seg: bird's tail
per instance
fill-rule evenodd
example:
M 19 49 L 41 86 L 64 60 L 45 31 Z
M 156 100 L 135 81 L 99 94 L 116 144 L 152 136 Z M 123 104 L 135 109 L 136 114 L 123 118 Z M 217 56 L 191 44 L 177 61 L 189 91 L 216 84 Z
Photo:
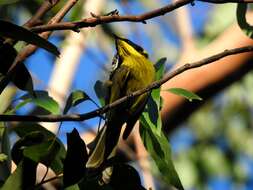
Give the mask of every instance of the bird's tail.
M 86 168 L 91 171 L 94 171 L 102 169 L 102 178 L 104 182 L 105 183 L 109 183 L 110 177 L 112 173 L 113 168 L 111 167 L 101 168 L 106 161 L 112 158 L 116 155 L 116 151 L 119 138 L 121 129 L 121 126 L 119 126 L 119 123 L 117 124 L 114 123 L 113 127 L 108 123 L 107 123 L 98 134 L 96 138 L 94 143 L 95 145 L 90 152 L 90 155 L 88 160 L 86 164 Z

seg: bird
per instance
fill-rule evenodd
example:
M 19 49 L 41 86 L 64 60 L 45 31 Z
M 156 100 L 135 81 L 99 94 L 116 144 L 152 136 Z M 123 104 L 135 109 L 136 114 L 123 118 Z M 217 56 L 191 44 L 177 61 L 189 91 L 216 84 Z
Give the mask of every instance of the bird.
M 109 77 L 109 80 L 105 82 L 108 88 L 108 94 L 105 100 L 106 104 L 110 104 L 118 99 L 128 95 L 138 90 L 145 88 L 155 80 L 155 71 L 154 64 L 149 60 L 148 53 L 140 46 L 128 39 L 114 35 L 116 50 L 112 63 L 112 70 Z M 106 161 L 112 158 L 116 155 L 116 150 L 123 124 L 127 123 L 123 135 L 123 140 L 127 139 L 139 117 L 144 109 L 148 99 L 150 96 L 150 92 L 147 92 L 136 97 L 131 98 L 123 103 L 109 110 L 105 116 L 106 119 L 103 128 L 98 133 L 93 143 L 94 144 L 93 148 L 90 152 L 90 156 L 86 165 L 89 171 L 95 171 L 100 169 Z M 108 184 L 114 168 L 110 166 L 102 169 L 102 173 L 101 184 Z

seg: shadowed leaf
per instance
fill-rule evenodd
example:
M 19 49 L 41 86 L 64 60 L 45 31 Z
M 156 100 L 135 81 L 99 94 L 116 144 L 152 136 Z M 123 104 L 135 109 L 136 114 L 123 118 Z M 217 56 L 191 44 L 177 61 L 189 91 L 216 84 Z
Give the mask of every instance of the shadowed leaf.
M 85 165 L 88 159 L 88 154 L 86 150 L 86 146 L 84 141 L 80 138 L 78 131 L 75 128 L 71 133 L 67 133 L 67 152 L 66 157 L 64 161 L 63 180 L 64 187 L 67 187 L 79 182 L 84 176 L 85 174 Z
M 196 94 L 185 89 L 179 88 L 171 88 L 166 90 L 164 90 L 170 92 L 177 95 L 181 96 L 189 100 L 189 101 L 196 100 L 202 100 L 202 98 Z
M 2 36 L 14 39 L 20 41 L 24 41 L 31 44 L 35 45 L 44 49 L 53 54 L 57 56 L 59 56 L 60 52 L 58 51 L 57 47 L 48 41 L 44 39 L 38 35 L 24 28 L 14 24 L 13 23 L 2 20 L 0 20 L 0 36 Z
M 113 170 L 113 172 L 110 183 L 109 184 L 114 188 L 112 189 L 129 190 L 145 190 L 145 189 L 141 184 L 141 180 L 139 175 L 135 168 L 132 167 L 132 166 L 125 164 L 115 164 Z
M 19 89 L 30 92 L 31 94 L 33 91 L 33 83 L 32 78 L 29 72 L 26 67 L 23 63 L 19 63 L 17 66 L 17 67 L 11 78 L 11 80 Z
M 16 56 L 17 56 L 17 52 L 14 47 L 9 44 L 4 44 L 0 42 L 0 65 L 1 63 L 0 70 L 0 74 L 1 72 L 4 76 L 6 74 L 14 61 Z
M 75 90 L 77 91 L 72 92 L 68 98 L 66 102 L 66 105 L 64 109 L 63 114 L 66 114 L 69 110 L 70 108 L 79 104 L 87 100 L 91 100 L 91 98 L 84 92 L 80 90 Z
M 58 142 L 53 140 L 47 140 L 42 143 L 36 145 L 28 146 L 28 147 L 24 149 L 23 154 L 25 157 L 29 158 L 35 162 L 38 163 L 42 163 L 47 166 L 50 167 L 58 152 L 59 152 L 60 146 Z
M 149 152 L 165 181 L 169 186 L 174 186 L 180 190 L 184 189 L 179 178 L 177 173 L 174 167 L 171 157 L 171 153 L 170 146 L 168 140 L 163 133 L 162 128 L 161 116 L 159 112 L 161 104 L 160 92 L 160 88 L 152 90 L 150 98 L 146 105 L 145 109 L 140 118 L 141 127 L 140 128 L 140 133 L 143 143 L 147 150 Z M 166 59 L 160 59 L 156 65 L 156 80 L 162 79 L 164 72 L 164 66 Z
M 142 122 L 141 121 L 142 126 L 140 128 L 140 134 L 143 141 L 144 145 L 156 164 L 156 165 L 160 172 L 163 178 L 168 185 L 173 186 L 180 190 L 184 189 L 179 178 L 174 166 L 173 162 L 171 158 L 171 149 L 168 140 L 163 133 L 160 133 L 160 135 L 153 131 L 152 130 L 149 126 Z
M 167 58 L 164 58 L 166 57 L 160 59 L 155 63 L 154 67 L 155 65 L 156 75 L 156 80 L 158 80 L 162 78 L 164 74 L 164 69 L 165 71 L 164 67 L 165 69 L 165 65 Z
M 25 159 L 18 163 L 16 170 L 9 176 L 9 177 L 6 181 L 1 188 L 1 190 L 14 190 L 29 189 L 33 189 L 36 181 L 36 173 L 37 163 L 35 163 L 32 161 L 28 159 Z
M 52 154 L 50 154 L 48 160 L 52 163 L 47 163 L 45 164 L 50 164 L 50 168 L 57 174 L 59 174 L 63 172 L 63 159 L 65 158 L 66 152 L 65 148 L 62 142 L 61 142 L 57 137 L 55 143 L 57 144 L 52 145 L 52 141 L 54 141 L 56 135 L 46 129 L 40 125 L 35 123 L 30 123 L 24 122 L 17 125 L 13 130 L 16 132 L 19 137 L 23 138 L 28 134 L 36 133 L 40 133 L 44 137 L 44 141 L 43 139 L 35 144 L 30 145 L 30 147 L 37 145 L 38 150 L 40 150 L 40 146 L 42 148 L 41 150 L 45 152 L 42 154 L 47 154 L 45 151 L 48 146 L 54 146 L 52 149 Z M 35 159 L 33 160 L 38 160 L 39 156 L 41 156 L 41 152 L 38 152 L 31 156 Z M 33 147 L 34 151 L 35 151 L 36 147 Z M 43 160 L 47 162 L 47 159 Z M 59 151 L 58 149 L 59 146 Z
M 238 3 L 236 12 L 237 22 L 238 24 L 241 29 L 248 37 L 253 38 L 253 26 L 252 26 L 248 23 L 246 19 L 247 6 L 246 2 L 245 4 L 243 3 Z
M 104 106 L 105 104 L 105 100 L 107 96 L 108 92 L 108 89 L 104 83 L 98 80 L 98 82 L 97 80 L 94 86 L 94 89 L 97 96 L 100 102 L 101 106 Z
M 7 112 L 8 113 L 12 113 L 18 109 L 19 109 L 29 103 L 33 103 L 38 106 L 48 111 L 53 114 L 58 114 L 60 113 L 60 109 L 59 105 L 53 98 L 49 96 L 47 91 L 35 91 L 32 93 L 36 96 L 34 97 L 30 94 L 26 94 L 20 97 L 19 99 L 24 100 L 18 104 L 15 108 Z

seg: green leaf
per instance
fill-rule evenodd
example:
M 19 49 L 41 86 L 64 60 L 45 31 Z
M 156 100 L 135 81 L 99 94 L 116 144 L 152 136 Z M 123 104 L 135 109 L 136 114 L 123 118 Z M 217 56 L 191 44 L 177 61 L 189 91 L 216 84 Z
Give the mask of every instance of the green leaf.
M 10 109 L 6 111 L 5 110 L 5 114 L 12 114 L 16 112 L 14 111 L 16 111 L 24 106 L 30 102 L 32 101 L 30 99 L 26 99 L 28 100 L 25 100 L 16 105 L 13 109 Z
M 185 89 L 179 88 L 171 88 L 166 90 L 164 90 L 170 92 L 177 95 L 181 96 L 189 100 L 189 101 L 196 100 L 202 100 L 202 98 L 196 94 Z
M 34 131 L 28 134 L 27 134 L 23 137 L 17 141 L 15 143 L 12 148 L 11 153 L 12 158 L 15 164 L 17 165 L 24 159 L 23 150 L 27 147 L 38 144 L 39 144 L 46 140 L 44 139 L 46 138 L 43 133 L 42 133 L 38 131 Z
M 19 98 L 19 99 L 24 100 L 18 104 L 15 108 L 7 112 L 8 114 L 12 113 L 18 109 L 19 109 L 28 103 L 33 103 L 38 106 L 48 111 L 53 114 L 60 114 L 60 109 L 59 105 L 53 98 L 49 96 L 47 91 L 34 91 L 34 93 L 32 93 L 36 96 L 34 97 L 30 94 L 26 94 Z
M 12 190 L 31 189 L 35 185 L 36 179 L 36 172 L 37 164 L 30 160 L 26 159 L 24 160 L 23 160 L 18 164 L 16 169 L 9 177 L 6 181 L 1 188 L 1 190 Z
M 67 190 L 80 190 L 79 186 L 77 185 L 79 184 L 74 184 L 76 185 L 74 185 L 69 186 L 63 189 Z
M 29 72 L 26 67 L 23 63 L 19 63 L 15 71 L 11 77 L 11 80 L 19 89 L 30 92 L 31 94 L 33 91 L 33 83 L 32 78 Z
M 20 41 L 24 41 L 31 44 L 35 45 L 42 48 L 55 55 L 59 57 L 60 53 L 56 46 L 51 43 L 38 35 L 24 28 L 14 24 L 13 23 L 2 20 L 0 20 L 0 25 L 1 29 L 0 32 L 0 36 L 11 38 Z
M 11 159 L 10 144 L 8 128 L 5 127 L 3 122 L 0 122 L 0 151 L 1 155 L 0 162 L 0 181 L 5 181 L 9 176 L 11 172 Z
M 9 177 L 1 188 L 1 190 L 21 190 L 22 188 L 22 184 L 23 168 L 23 163 L 20 163 L 17 167 L 13 174 Z
M 65 108 L 64 109 L 63 114 L 66 114 L 69 110 L 70 108 L 79 104 L 87 100 L 91 100 L 91 98 L 84 92 L 80 90 L 75 90 L 77 91 L 72 92 L 68 98 L 66 102 Z
M 162 79 L 161 78 L 163 77 L 165 69 L 165 65 L 167 58 L 164 58 L 166 57 L 160 59 L 156 62 L 155 66 L 156 74 L 156 78 L 155 76 L 156 80 Z
M 248 23 L 246 19 L 247 5 L 246 3 L 238 3 L 237 6 L 236 14 L 237 20 L 237 22 L 242 31 L 248 36 L 248 37 L 253 38 L 253 26 L 252 26 Z
M 143 119 L 147 122 L 150 127 L 155 128 L 156 128 L 159 134 L 162 128 L 162 125 L 160 117 L 159 112 L 161 106 L 160 89 L 161 88 L 159 88 L 152 90 L 151 95 L 151 96 L 148 100 L 145 111 L 142 113 Z M 159 59 L 155 65 L 156 72 L 155 76 L 156 80 L 160 80 L 163 76 L 165 71 L 165 66 L 166 58 L 161 58 L 160 61 Z
M 176 171 L 173 164 L 171 157 L 171 153 L 170 146 L 168 140 L 165 136 L 162 131 L 162 127 L 161 116 L 159 110 L 161 105 L 160 88 L 152 90 L 151 96 L 148 101 L 144 111 L 140 118 L 141 127 L 140 128 L 140 134 L 142 138 L 143 143 L 147 150 L 149 152 L 165 181 L 168 185 L 173 186 L 179 189 L 179 190 L 183 190 L 183 187 Z M 166 59 L 164 58 L 158 61 L 156 65 L 156 79 L 158 80 L 163 77 L 164 71 L 165 66 L 164 66 Z
M 160 117 L 159 110 L 158 111 L 160 104 L 158 107 L 157 105 L 153 98 L 152 99 L 152 95 L 148 100 L 147 104 L 145 108 L 145 109 L 140 118 L 140 121 L 142 121 L 146 123 L 146 125 L 147 125 L 155 131 L 157 131 L 157 133 L 160 133 L 162 128 L 161 115 Z
M 150 154 L 159 170 L 163 178 L 168 185 L 173 186 L 180 190 L 184 189 L 179 178 L 174 166 L 173 162 L 171 158 L 171 151 L 170 146 L 168 140 L 162 132 L 160 135 L 156 133 L 147 125 L 143 122 L 141 121 L 142 126 L 141 126 L 140 130 L 140 134 L 145 147 Z
M 42 126 L 36 123 L 31 123 L 24 122 L 19 124 L 14 128 L 13 129 L 17 134 L 18 136 L 22 138 L 23 137 L 30 133 L 35 132 L 40 132 L 44 135 L 47 140 L 50 140 L 55 139 L 55 134 L 54 134 L 46 129 Z M 50 165 L 51 169 L 58 174 L 62 173 L 63 171 L 63 161 L 66 155 L 66 151 L 63 143 L 57 138 L 56 137 L 57 144 L 61 145 L 59 150 L 55 156 L 55 158 Z M 42 146 L 47 146 L 45 145 L 44 145 Z M 47 142 L 46 140 L 45 142 Z
M 97 80 L 94 86 L 94 88 L 95 92 L 100 102 L 101 106 L 104 106 L 105 104 L 105 99 L 108 95 L 108 88 L 105 83 L 101 82 L 103 81 Z
M 2 153 L 0 153 L 0 163 L 8 160 L 8 156 L 6 154 Z M 1 171 L 2 171 L 2 170 L 1 169 Z
M 50 139 L 52 140 L 45 141 L 42 143 L 24 148 L 23 153 L 24 156 L 32 160 L 37 163 L 42 163 L 47 166 L 50 167 L 53 161 L 58 153 L 60 149 L 60 144 L 56 141 L 53 140 L 55 139 Z
M 12 4 L 17 2 L 20 0 L 0 0 L 0 5 Z

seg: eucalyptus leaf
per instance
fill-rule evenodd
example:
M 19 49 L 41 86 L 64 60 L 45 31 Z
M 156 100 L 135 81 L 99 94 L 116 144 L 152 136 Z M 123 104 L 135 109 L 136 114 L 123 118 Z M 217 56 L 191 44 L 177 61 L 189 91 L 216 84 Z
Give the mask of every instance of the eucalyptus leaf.
M 30 94 L 25 94 L 18 99 L 23 100 L 23 101 L 18 104 L 15 108 L 7 112 L 8 113 L 12 113 L 17 110 L 29 103 L 33 103 L 38 106 L 48 111 L 53 114 L 60 114 L 60 107 L 58 103 L 51 97 L 49 95 L 47 91 L 33 91 L 33 93 L 35 96 L 35 97 Z
M 17 165 L 25 158 L 23 154 L 24 149 L 30 146 L 31 146 L 42 143 L 46 140 L 46 138 L 44 134 L 38 131 L 34 131 L 32 132 L 27 134 L 23 137 L 16 141 L 12 148 L 11 152 L 11 156 L 14 163 Z
M 16 68 L 15 72 L 13 73 L 11 77 L 11 81 L 20 89 L 26 91 L 30 92 L 28 93 L 33 93 L 33 83 L 31 75 L 28 70 L 24 64 L 25 63 L 19 63 Z
M 167 58 L 165 57 L 160 59 L 155 63 L 154 67 L 155 65 L 156 75 L 156 80 L 158 80 L 162 78 L 164 74 L 165 69 L 165 65 Z
M 29 189 L 33 189 L 36 181 L 36 172 L 37 164 L 32 161 L 28 159 L 24 159 L 18 164 L 16 169 L 9 177 L 6 181 L 1 188 L 1 190 L 14 190 Z
M 12 74 L 10 79 L 19 89 L 31 92 L 33 91 L 33 83 L 32 78 L 28 70 L 24 64 L 25 63 L 20 62 L 16 67 L 15 72 Z M 9 44 L 5 44 L 1 43 L 0 46 L 0 61 L 1 65 L 0 69 L 0 73 L 2 76 L 0 82 L 6 74 L 8 72 L 14 61 L 16 56 L 17 56 L 17 52 L 14 47 Z
M 140 134 L 144 145 L 151 156 L 155 162 L 166 183 L 170 186 L 174 186 L 180 190 L 184 189 L 179 178 L 177 173 L 174 167 L 171 157 L 172 157 L 170 147 L 168 140 L 165 136 L 162 131 L 162 125 L 160 111 L 161 101 L 160 92 L 160 88 L 151 91 L 151 95 L 148 101 L 144 111 L 140 118 L 141 127 L 140 128 Z M 158 61 L 156 65 L 156 81 L 163 77 L 164 71 L 165 66 L 164 66 L 166 59 L 164 58 Z
M 1 29 L 0 32 L 0 36 L 11 38 L 20 41 L 24 41 L 31 44 L 35 45 L 42 48 L 55 55 L 59 57 L 60 53 L 56 46 L 51 43 L 38 35 L 37 34 L 30 31 L 23 27 L 19 26 L 7 21 L 1 20 L 0 21 L 0 25 Z
M 10 176 L 6 181 L 2 187 L 1 186 L 1 190 L 21 190 L 22 188 L 22 184 L 23 168 L 23 163 L 20 163 L 17 167 L 15 171 Z
M 95 82 L 94 88 L 95 92 L 100 102 L 101 106 L 104 106 L 105 104 L 105 100 L 108 95 L 108 86 L 106 86 L 106 84 L 99 80 Z
M 79 104 L 87 100 L 91 100 L 91 98 L 84 92 L 80 90 L 75 90 L 77 91 L 72 92 L 69 96 L 66 102 L 65 108 L 64 109 L 63 114 L 66 114 L 69 110 L 70 108 Z
M 13 129 L 17 134 L 18 136 L 22 138 L 23 137 L 30 133 L 35 132 L 40 132 L 44 135 L 46 139 L 51 140 L 55 140 L 55 134 L 46 129 L 42 126 L 36 123 L 30 123 L 24 122 L 19 124 L 15 127 Z M 57 138 L 56 137 L 56 141 L 60 146 L 59 152 L 58 150 L 57 153 L 54 158 L 55 158 L 50 165 L 51 169 L 57 174 L 59 174 L 63 172 L 63 161 L 66 155 L 66 151 L 63 143 Z M 47 145 L 43 145 L 41 146 L 45 146 Z M 43 141 L 46 142 L 48 141 Z
M 162 125 L 160 117 L 159 112 L 161 106 L 160 89 L 161 88 L 156 88 L 158 89 L 153 89 L 151 93 L 151 97 L 149 98 L 146 106 L 146 110 L 143 112 L 143 116 L 145 117 L 146 122 L 149 122 L 149 125 L 153 127 L 151 128 L 157 128 L 157 131 L 161 131 Z M 155 65 L 156 72 L 155 76 L 155 80 L 159 80 L 163 77 L 165 70 L 165 68 L 166 58 L 162 58 L 158 60 Z
M 162 177 L 168 185 L 173 186 L 180 190 L 184 189 L 182 185 L 178 175 L 175 169 L 173 162 L 171 158 L 171 149 L 168 140 L 163 133 L 159 135 L 151 130 L 149 127 L 142 122 L 142 126 L 140 129 L 140 134 L 143 141 L 144 145 L 156 164 L 156 165 L 160 172 Z
M 185 89 L 181 88 L 171 88 L 166 90 L 164 90 L 170 92 L 177 95 L 181 96 L 189 100 L 189 101 L 196 100 L 202 100 L 202 98 L 196 94 Z
M 42 143 L 35 145 L 29 146 L 25 148 L 24 147 L 23 154 L 24 156 L 32 160 L 37 163 L 42 163 L 47 166 L 50 167 L 54 160 L 60 149 L 60 144 L 56 141 L 53 140 L 55 139 L 50 139 L 52 140 L 45 141 Z
M 86 168 L 85 165 L 88 159 L 88 155 L 85 142 L 82 140 L 77 130 L 74 128 L 71 133 L 67 133 L 67 152 L 66 157 L 64 161 L 63 180 L 63 183 L 65 188 L 73 185 L 77 183 L 85 176 L 85 172 Z

